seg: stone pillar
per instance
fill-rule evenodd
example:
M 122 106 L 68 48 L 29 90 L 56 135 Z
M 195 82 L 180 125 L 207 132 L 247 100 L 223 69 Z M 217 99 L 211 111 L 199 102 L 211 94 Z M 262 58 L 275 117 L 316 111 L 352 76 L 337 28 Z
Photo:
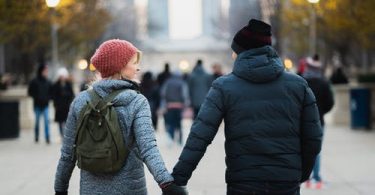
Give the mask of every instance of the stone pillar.
M 137 35 L 136 35 L 137 40 L 141 41 L 145 40 L 148 36 L 148 31 L 147 27 L 148 23 L 148 16 L 147 9 L 148 1 L 146 0 L 137 0 L 139 1 L 135 1 L 136 14 L 137 20 L 137 31 L 136 29 Z
M 334 85 L 332 88 L 334 95 L 334 106 L 330 112 L 325 116 L 325 121 L 327 124 L 338 125 L 350 126 L 350 96 L 349 92 L 350 90 L 350 86 L 346 84 L 344 85 Z
M 169 29 L 168 24 L 169 26 L 168 17 L 168 0 L 151 0 L 149 1 L 148 2 L 148 13 L 147 11 L 148 19 L 148 23 L 147 27 L 149 35 L 150 38 L 157 39 L 168 39 L 169 35 Z
M 203 24 L 203 35 L 206 36 L 212 36 L 218 28 L 219 29 L 220 29 L 221 21 L 217 20 L 219 19 L 220 9 L 220 1 L 214 0 L 206 0 L 202 1 L 202 12 L 203 18 L 202 16 Z

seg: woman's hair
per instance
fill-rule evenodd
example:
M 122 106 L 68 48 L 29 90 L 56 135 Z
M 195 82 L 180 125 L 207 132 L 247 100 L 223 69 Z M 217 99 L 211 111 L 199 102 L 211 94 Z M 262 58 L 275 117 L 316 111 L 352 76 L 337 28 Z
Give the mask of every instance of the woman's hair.
M 136 63 L 139 64 L 141 60 L 142 56 L 142 52 L 138 50 L 137 51 L 136 56 L 137 54 L 137 59 Z

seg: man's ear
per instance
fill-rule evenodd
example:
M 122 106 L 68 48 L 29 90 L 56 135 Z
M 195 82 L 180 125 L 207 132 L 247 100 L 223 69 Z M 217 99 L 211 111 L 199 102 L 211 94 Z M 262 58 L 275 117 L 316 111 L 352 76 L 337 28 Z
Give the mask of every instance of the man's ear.
M 238 55 L 234 52 L 232 52 L 232 59 L 235 60 L 236 60 L 237 56 Z

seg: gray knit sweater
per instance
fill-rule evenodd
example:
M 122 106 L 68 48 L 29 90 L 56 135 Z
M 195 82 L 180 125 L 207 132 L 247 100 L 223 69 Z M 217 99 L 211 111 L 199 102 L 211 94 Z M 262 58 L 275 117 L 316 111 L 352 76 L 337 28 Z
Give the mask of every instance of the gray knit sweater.
M 93 174 L 81 169 L 80 186 L 80 193 L 85 195 L 108 194 L 118 195 L 122 194 L 137 195 L 146 195 L 147 193 L 143 163 L 144 161 L 155 180 L 159 184 L 173 181 L 173 178 L 167 170 L 157 147 L 154 131 L 152 126 L 150 109 L 147 101 L 145 97 L 133 90 L 126 90 L 117 96 L 114 100 L 121 128 L 123 132 L 125 142 L 130 143 L 135 140 L 134 144 L 123 168 L 117 174 Z M 64 138 L 61 150 L 61 156 L 59 161 L 55 178 L 55 191 L 68 191 L 70 177 L 75 166 L 72 150 L 75 139 L 76 126 L 80 111 L 89 99 L 89 95 L 86 91 L 81 93 L 76 97 L 71 105 L 68 117 L 64 131 Z M 120 80 L 103 80 L 93 84 L 93 89 L 102 97 L 107 95 L 114 90 L 132 87 L 132 83 Z

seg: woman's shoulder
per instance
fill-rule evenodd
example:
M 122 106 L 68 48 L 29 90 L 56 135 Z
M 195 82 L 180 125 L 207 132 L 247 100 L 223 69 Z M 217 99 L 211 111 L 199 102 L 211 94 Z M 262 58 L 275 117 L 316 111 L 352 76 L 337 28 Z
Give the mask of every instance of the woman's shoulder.
M 142 101 L 147 101 L 147 98 L 142 94 L 139 91 L 135 90 L 129 89 L 121 92 L 114 100 L 114 101 L 116 105 L 120 105 L 125 106 L 134 103 L 134 104 L 144 102 Z
M 89 94 L 87 90 L 83 91 L 82 91 L 76 95 L 71 105 L 71 109 L 78 110 L 80 110 L 83 106 L 87 104 L 87 103 L 90 99 Z

